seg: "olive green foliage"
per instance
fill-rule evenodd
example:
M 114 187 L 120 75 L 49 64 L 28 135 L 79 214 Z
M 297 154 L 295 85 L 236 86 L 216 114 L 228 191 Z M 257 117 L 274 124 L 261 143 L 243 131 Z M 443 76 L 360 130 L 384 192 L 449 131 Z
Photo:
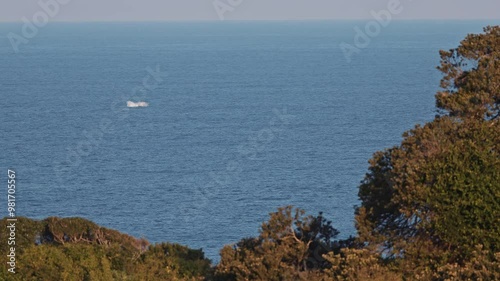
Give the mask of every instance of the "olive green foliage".
M 209 277 L 211 270 L 210 263 L 204 257 L 202 250 L 194 250 L 177 244 L 163 243 L 149 247 L 148 251 L 141 256 L 139 261 L 136 265 L 137 267 L 136 271 L 141 272 L 140 276 L 146 280 L 202 280 L 206 277 Z
M 16 253 L 17 265 L 15 274 L 9 273 L 6 266 L 0 267 L 0 280 L 26 281 L 33 280 L 89 280 L 129 280 L 133 281 L 146 280 L 203 280 L 211 274 L 210 261 L 204 258 L 202 250 L 193 250 L 180 245 L 167 243 L 151 245 L 144 239 L 138 239 L 111 229 L 103 228 L 90 221 L 79 218 L 57 218 L 53 217 L 38 221 L 20 217 L 16 224 Z M 7 253 L 7 243 L 1 243 L 0 247 L 1 253 Z M 6 241 L 7 230 L 1 230 L 0 240 Z M 6 256 L 2 254 L 2 263 L 6 264 Z M 7 221 L 3 218 L 2 225 L 6 225 Z
M 500 27 L 487 27 L 484 34 L 467 36 L 458 48 L 440 54 L 442 59 L 439 69 L 445 74 L 441 84 L 444 89 L 436 96 L 441 115 L 431 122 L 407 132 L 401 145 L 375 154 L 371 160 L 369 171 L 360 187 L 359 196 L 363 204 L 356 210 L 356 216 L 359 239 L 367 243 L 372 251 L 382 251 L 384 257 L 401 260 L 400 269 L 409 277 L 417 271 L 428 271 L 437 272 L 452 265 L 464 269 L 477 254 L 477 245 L 489 254 L 482 256 L 483 265 L 490 262 L 498 264 L 494 254 L 500 251 L 500 149 L 499 99 L 500 89 Z
M 478 245 L 469 258 L 462 263 L 451 263 L 439 266 L 436 268 L 430 267 L 422 268 L 414 272 L 411 279 L 424 281 L 433 280 L 439 281 L 443 280 L 450 281 L 472 280 L 485 281 L 489 280 L 493 281 L 500 280 L 500 253 L 496 253 L 492 258 L 491 251 L 483 249 L 482 245 Z
M 361 234 L 370 241 L 384 242 L 387 249 L 392 249 L 394 255 L 409 243 L 419 240 L 432 241 L 444 248 L 470 252 L 478 244 L 482 243 L 493 251 L 498 251 L 500 227 L 498 199 L 500 195 L 500 131 L 498 126 L 493 126 L 488 122 L 453 122 L 450 118 L 444 117 L 407 133 L 401 146 L 375 154 L 370 171 L 360 189 L 360 195 L 363 205 L 358 211 L 358 226 Z
M 464 118 L 472 118 L 492 120 L 500 117 L 500 85 L 499 81 L 500 73 L 500 26 L 489 26 L 484 29 L 485 34 L 470 34 L 461 43 L 459 47 L 448 51 L 441 51 L 441 65 L 437 68 L 444 74 L 441 84 L 442 90 L 436 96 L 437 107 L 452 116 L 456 116 Z
M 346 248 L 342 248 L 338 254 L 330 251 L 324 258 L 331 263 L 331 266 L 325 270 L 325 274 L 326 278 L 322 280 L 340 281 L 361 280 L 379 281 L 398 280 L 402 280 L 402 275 L 397 268 L 397 265 L 392 265 L 383 260 L 380 255 L 375 254 L 367 249 Z
M 221 260 L 216 269 L 217 280 L 321 280 L 322 270 L 329 267 L 329 263 L 321 256 L 331 250 L 333 239 L 338 233 L 326 219 L 321 214 L 317 216 L 305 216 L 305 211 L 288 206 L 280 209 L 276 212 L 271 214 L 268 222 L 263 223 L 258 237 L 244 239 L 235 245 L 224 247 L 221 252 Z

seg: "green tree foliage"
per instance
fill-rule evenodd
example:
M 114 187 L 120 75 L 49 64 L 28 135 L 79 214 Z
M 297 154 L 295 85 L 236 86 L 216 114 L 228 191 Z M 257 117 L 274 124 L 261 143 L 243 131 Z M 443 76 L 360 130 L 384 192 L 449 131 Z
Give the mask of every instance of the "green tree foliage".
M 324 218 L 321 213 L 317 216 L 305 216 L 305 211 L 288 206 L 280 209 L 276 212 L 271 214 L 268 222 L 263 223 L 258 237 L 243 239 L 233 247 L 227 246 L 221 250 L 221 260 L 216 269 L 217 280 L 323 280 L 321 270 L 329 266 L 328 262 L 322 256 L 332 248 L 332 240 L 339 232 L 332 227 L 331 223 Z
M 444 89 L 436 95 L 437 107 L 452 116 L 492 120 L 498 118 L 500 113 L 500 26 L 489 26 L 484 29 L 485 34 L 470 34 L 461 43 L 459 47 L 448 51 L 441 51 L 441 64 L 438 68 L 444 75 L 440 86 Z
M 408 272 L 412 272 L 419 266 L 434 270 L 448 263 L 464 265 L 476 252 L 476 245 L 483 245 L 492 260 L 495 252 L 500 252 L 500 125 L 498 120 L 500 85 L 500 27 L 487 27 L 484 34 L 470 35 L 455 49 L 441 53 L 442 59 L 440 69 L 444 75 L 442 82 L 443 91 L 437 94 L 437 104 L 443 114 L 431 122 L 407 132 L 401 145 L 375 154 L 370 161 L 369 171 L 360 187 L 359 196 L 362 202 L 356 213 L 357 226 L 361 241 L 366 241 L 374 251 L 383 250 L 384 257 L 405 258 Z
M 68 244 L 61 247 L 49 246 L 45 245 L 28 247 L 22 255 L 20 255 L 18 262 L 19 267 L 18 271 L 15 275 L 9 274 L 7 279 L 14 280 L 109 280 L 113 280 L 113 275 L 110 262 L 103 248 L 97 246 L 93 246 L 73 244 Z M 18 279 L 9 279 L 15 276 Z
M 402 275 L 396 267 L 386 263 L 380 256 L 373 253 L 367 249 L 346 248 L 342 248 L 338 254 L 330 252 L 325 256 L 326 260 L 330 262 L 332 266 L 325 270 L 326 277 L 322 280 L 341 281 L 363 280 L 378 281 L 402 280 Z
M 141 276 L 142 280 L 168 280 L 172 281 L 179 280 L 204 280 L 205 277 L 209 277 L 211 272 L 210 264 L 204 257 L 202 250 L 195 250 L 176 244 L 162 243 L 148 247 L 148 251 L 143 254 L 135 265 L 139 276 Z
M 37 280 L 78 281 L 82 280 L 89 281 L 128 280 L 132 281 L 153 280 L 202 280 L 211 275 L 210 261 L 204 258 L 202 250 L 193 250 L 180 245 L 166 243 L 151 245 L 144 239 L 138 239 L 111 229 L 103 228 L 92 222 L 79 218 L 57 218 L 53 217 L 38 221 L 20 217 L 16 224 L 16 255 L 17 263 L 16 274 L 7 273 L 7 266 L 0 267 L 0 280 L 26 281 Z M 7 229 L 0 231 L 0 240 L 6 241 Z M 7 243 L 1 243 L 0 247 L 1 253 L 7 253 Z M 6 255 L 2 255 L 2 263 L 6 264 Z M 3 218 L 2 225 L 6 225 L 7 221 Z

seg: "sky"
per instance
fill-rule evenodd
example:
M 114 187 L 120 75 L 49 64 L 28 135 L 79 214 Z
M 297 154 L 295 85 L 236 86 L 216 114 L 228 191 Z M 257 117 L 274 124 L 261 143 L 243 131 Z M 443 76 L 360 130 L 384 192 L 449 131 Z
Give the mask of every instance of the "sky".
M 0 0 L 0 21 L 21 22 L 23 17 L 30 19 L 44 11 L 42 3 L 49 3 L 50 21 L 160 21 L 183 20 L 307 20 L 334 19 L 372 19 L 371 11 L 387 10 L 390 2 L 399 2 L 402 9 L 401 13 L 395 14 L 393 18 L 402 19 L 482 19 L 487 20 L 500 18 L 500 0 L 350 0 Z

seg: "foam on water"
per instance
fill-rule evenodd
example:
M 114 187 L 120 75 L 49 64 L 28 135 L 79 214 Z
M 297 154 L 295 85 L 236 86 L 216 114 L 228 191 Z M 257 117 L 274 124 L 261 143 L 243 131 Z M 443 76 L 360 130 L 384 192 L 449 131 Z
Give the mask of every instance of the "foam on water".
M 149 103 L 141 101 L 139 102 L 127 101 L 127 107 L 131 108 L 144 107 L 148 107 L 149 105 Z

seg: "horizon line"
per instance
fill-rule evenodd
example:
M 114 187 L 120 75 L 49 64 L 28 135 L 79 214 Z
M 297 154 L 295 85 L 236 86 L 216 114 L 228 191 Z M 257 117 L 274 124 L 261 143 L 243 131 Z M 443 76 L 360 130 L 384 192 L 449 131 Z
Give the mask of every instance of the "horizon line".
M 92 20 L 51 20 L 47 23 L 160 23 L 183 22 L 222 22 L 317 22 L 321 21 L 326 22 L 345 21 L 343 22 L 356 21 L 364 21 L 375 20 L 372 18 L 353 18 L 331 19 L 326 18 L 324 19 L 318 18 L 320 19 L 227 19 L 223 20 L 215 19 L 173 19 L 151 20 L 102 20 L 98 19 Z M 478 21 L 500 21 L 500 18 L 490 18 L 486 19 L 482 18 L 473 18 L 469 19 L 449 18 L 445 19 L 435 18 L 405 18 L 401 19 L 394 19 L 391 21 L 453 21 L 457 22 Z M 4 21 L 0 20 L 0 23 L 12 23 L 23 24 L 22 20 L 14 21 Z

